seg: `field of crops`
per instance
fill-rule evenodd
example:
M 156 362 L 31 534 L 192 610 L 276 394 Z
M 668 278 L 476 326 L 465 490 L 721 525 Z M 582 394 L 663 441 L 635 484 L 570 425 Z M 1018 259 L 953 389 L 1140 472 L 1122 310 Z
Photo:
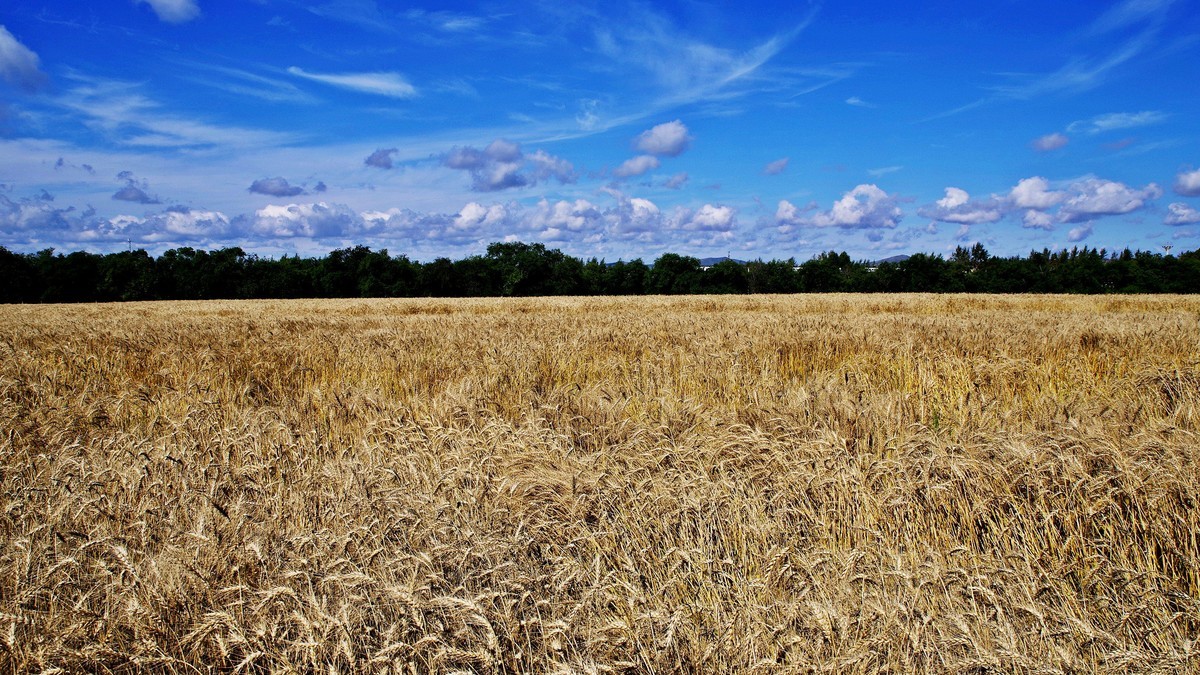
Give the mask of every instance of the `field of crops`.
M 327 673 L 878 672 L 1200 672 L 1200 299 L 1179 297 L 835 296 L 240 302 L 0 307 L 0 672 Z

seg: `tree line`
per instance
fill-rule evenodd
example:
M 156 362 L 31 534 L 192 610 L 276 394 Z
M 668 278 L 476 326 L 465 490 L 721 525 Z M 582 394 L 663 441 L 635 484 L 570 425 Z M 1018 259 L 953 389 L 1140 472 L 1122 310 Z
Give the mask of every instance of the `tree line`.
M 794 260 L 723 261 L 704 267 L 697 258 L 667 253 L 647 265 L 641 259 L 611 263 L 593 258 L 584 261 L 538 243 L 492 243 L 484 254 L 456 260 L 442 258 L 422 263 L 363 246 L 335 250 L 320 258 L 262 258 L 235 247 L 206 251 L 188 247 L 171 249 L 156 258 L 141 250 L 104 254 L 81 252 L 59 254 L 50 249 L 24 255 L 0 247 L 0 303 L 81 302 L 194 299 L 520 296 L 841 292 L 1138 293 L 1194 293 L 1200 290 L 1200 249 L 1175 256 L 1126 249 L 1116 253 L 1086 247 L 1057 251 L 1033 251 L 1026 257 L 995 257 L 979 244 L 959 248 L 949 257 L 921 253 L 895 262 L 854 261 L 845 253 L 826 252 L 798 265 Z

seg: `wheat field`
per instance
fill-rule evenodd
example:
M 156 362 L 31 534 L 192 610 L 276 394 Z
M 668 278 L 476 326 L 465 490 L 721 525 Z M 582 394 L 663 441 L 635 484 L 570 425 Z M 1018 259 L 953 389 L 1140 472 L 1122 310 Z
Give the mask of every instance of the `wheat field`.
M 831 296 L 232 302 L 0 307 L 0 672 L 298 673 L 925 672 L 1200 672 L 1200 299 L 1179 297 Z

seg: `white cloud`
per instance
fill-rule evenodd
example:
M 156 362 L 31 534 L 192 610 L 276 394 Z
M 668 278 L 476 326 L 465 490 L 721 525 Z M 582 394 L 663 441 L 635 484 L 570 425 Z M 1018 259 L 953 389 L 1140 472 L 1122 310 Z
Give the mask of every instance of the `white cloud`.
M 477 202 L 470 202 L 463 207 L 454 219 L 452 225 L 456 230 L 473 232 L 481 229 L 495 226 L 507 222 L 509 218 L 509 211 L 504 205 L 496 204 L 485 206 Z
M 554 231 L 561 236 L 568 232 L 578 233 L 583 231 L 599 229 L 602 225 L 603 215 L 599 208 L 587 200 L 581 199 L 573 201 L 559 201 L 552 204 L 543 198 L 527 218 L 530 226 L 545 232 Z
M 355 230 L 361 218 L 355 211 L 342 204 L 329 204 L 325 202 L 305 204 L 268 205 L 256 211 L 248 224 L 251 231 L 256 234 L 272 237 L 336 237 Z
M 1184 203 L 1173 203 L 1168 206 L 1168 214 L 1164 220 L 1164 224 L 1175 226 L 1200 223 L 1200 211 Z
M 0 25 L 0 78 L 12 85 L 29 92 L 35 91 L 41 87 L 46 80 L 45 74 L 40 70 L 39 59 L 38 55 L 20 42 L 2 25 Z
M 1089 178 L 1075 182 L 1070 186 L 1071 196 L 1063 202 L 1058 213 L 1058 221 L 1066 223 L 1083 222 L 1102 216 L 1127 214 L 1142 208 L 1149 200 L 1161 197 L 1163 193 L 1160 187 L 1152 183 L 1140 190 L 1131 188 L 1119 182 L 1095 178 Z
M 634 117 L 644 117 L 646 108 L 653 111 L 675 108 L 681 105 L 707 100 L 732 98 L 762 88 L 750 86 L 750 81 L 763 78 L 764 66 L 784 48 L 814 16 L 816 12 L 810 12 L 800 25 L 795 26 L 748 49 L 734 49 L 700 41 L 682 31 L 664 14 L 658 13 L 649 7 L 638 8 L 620 26 L 601 26 L 595 30 L 595 49 L 598 54 L 612 60 L 616 65 L 635 68 L 649 75 L 649 84 L 657 89 L 655 99 Z M 826 83 L 847 77 L 847 72 L 834 75 L 823 73 L 815 75 Z
M 68 229 L 79 216 L 73 207 L 60 208 L 55 206 L 53 197 L 43 191 L 40 196 L 13 201 L 4 194 L 0 194 L 0 233 L 11 234 L 18 232 L 37 232 Z
M 788 200 L 781 200 L 778 205 L 775 217 L 777 226 L 784 230 L 790 230 L 796 226 L 803 224 L 803 212 L 810 209 L 801 210 Z
M 680 217 L 675 224 L 679 229 L 705 231 L 728 231 L 734 227 L 736 214 L 735 210 L 728 206 L 717 206 L 706 204 L 694 211 L 679 211 Z
M 571 183 L 577 180 L 573 165 L 566 160 L 549 154 L 542 150 L 538 150 L 525 157 L 533 166 L 533 177 L 535 181 L 541 181 L 552 177 L 561 183 Z
M 1093 234 L 1093 227 L 1091 223 L 1085 223 L 1069 230 L 1067 238 L 1069 242 L 1077 242 L 1084 241 Z
M 763 175 L 778 175 L 785 171 L 789 163 L 790 159 L 789 157 L 784 157 L 767 163 L 762 170 Z
M 1040 137 L 1034 140 L 1032 144 L 1035 150 L 1042 152 L 1047 152 L 1059 149 L 1065 146 L 1069 143 L 1069 138 L 1064 134 L 1055 132 Z
M 875 178 L 881 177 L 889 174 L 901 171 L 905 167 L 898 165 L 881 167 L 868 170 L 867 174 Z
M 1135 113 L 1110 113 L 1096 116 L 1088 120 L 1081 120 L 1073 122 L 1067 127 L 1068 132 L 1077 133 L 1097 134 L 1111 131 L 1146 126 L 1161 123 L 1170 116 L 1165 113 L 1158 111 L 1143 111 Z
M 119 215 L 112 218 L 83 224 L 76 234 L 77 240 L 95 242 L 132 240 L 145 243 L 191 243 L 227 239 L 235 233 L 233 223 L 224 213 L 181 206 L 172 206 L 160 212 L 141 217 L 129 215 Z
M 894 228 L 903 217 L 903 212 L 897 205 L 898 199 L 872 184 L 861 184 L 844 194 L 829 211 L 816 213 L 802 222 L 817 227 L 836 227 L 850 229 Z
M 635 148 L 644 153 L 662 156 L 675 157 L 687 150 L 692 139 L 686 126 L 679 119 L 669 122 L 657 125 L 639 135 L 635 140 Z
M 200 15 L 200 10 L 196 0 L 138 0 L 139 3 L 149 5 L 161 21 L 172 23 L 182 23 L 192 20 Z
M 1049 214 L 1042 211 L 1034 210 L 1027 210 L 1022 219 L 1022 226 L 1029 229 L 1033 229 L 1052 230 L 1054 226 L 1054 220 Z
M 985 202 L 972 202 L 967 192 L 957 187 L 946 187 L 945 192 L 945 197 L 939 200 L 933 205 L 918 210 L 919 215 L 940 221 L 967 225 L 971 224 L 992 223 L 1001 219 L 1005 214 L 1000 204 L 995 199 Z
M 647 241 L 655 237 L 664 228 L 662 212 L 656 204 L 649 200 L 635 197 L 631 198 L 612 190 L 607 191 L 617 199 L 617 205 L 604 211 L 605 232 L 606 236 L 621 240 L 636 240 Z
M 210 146 L 252 148 L 281 145 L 295 141 L 296 137 L 291 134 L 265 130 L 218 126 L 161 112 L 161 105 L 140 92 L 140 85 L 123 81 L 89 77 L 72 72 L 67 78 L 78 83 L 54 101 L 56 105 L 78 114 L 83 118 L 80 123 L 108 135 L 113 141 L 130 146 L 157 148 L 180 148 Z
M 1065 192 L 1050 190 L 1048 180 L 1039 176 L 1020 180 L 1016 186 L 1010 191 L 1009 199 L 1016 208 L 1043 210 L 1048 209 L 1062 202 L 1067 196 Z
M 312 73 L 295 66 L 287 68 L 287 72 L 295 76 L 337 87 L 360 92 L 401 99 L 415 97 L 418 93 L 415 87 L 405 80 L 400 74 L 393 72 L 347 73 L 339 74 L 330 74 Z
M 876 107 L 876 106 L 856 96 L 853 96 L 846 99 L 845 103 L 852 106 L 861 107 L 872 108 Z
M 472 179 L 472 189 L 478 192 L 489 192 L 534 185 L 541 181 L 553 178 L 562 183 L 572 183 L 577 179 L 572 163 L 539 150 L 527 156 L 523 153 L 519 144 L 502 139 L 497 139 L 482 150 L 468 146 L 454 149 L 442 157 L 443 166 L 470 172 Z M 528 163 L 531 170 L 523 172 Z
M 658 168 L 660 165 L 658 158 L 652 155 L 640 155 L 624 162 L 613 171 L 614 175 L 620 178 L 624 178 L 642 175 L 647 172 Z
M 1180 172 L 1176 177 L 1174 185 L 1174 190 L 1179 194 L 1186 196 L 1200 196 L 1200 169 L 1188 172 Z
M 152 231 L 169 237 L 176 236 L 187 238 L 216 238 L 225 237 L 230 234 L 230 220 L 225 214 L 214 211 L 191 209 L 184 207 L 174 207 L 146 219 L 146 223 Z

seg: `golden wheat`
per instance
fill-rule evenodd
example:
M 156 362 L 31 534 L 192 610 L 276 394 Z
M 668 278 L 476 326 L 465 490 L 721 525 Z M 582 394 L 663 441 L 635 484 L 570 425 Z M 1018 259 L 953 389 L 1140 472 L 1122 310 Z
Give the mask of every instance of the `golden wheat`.
M 1179 672 L 1200 670 L 1200 300 L 1179 297 L 845 296 L 238 302 L 0 307 L 0 670 L 7 672 L 319 673 L 509 672 Z

